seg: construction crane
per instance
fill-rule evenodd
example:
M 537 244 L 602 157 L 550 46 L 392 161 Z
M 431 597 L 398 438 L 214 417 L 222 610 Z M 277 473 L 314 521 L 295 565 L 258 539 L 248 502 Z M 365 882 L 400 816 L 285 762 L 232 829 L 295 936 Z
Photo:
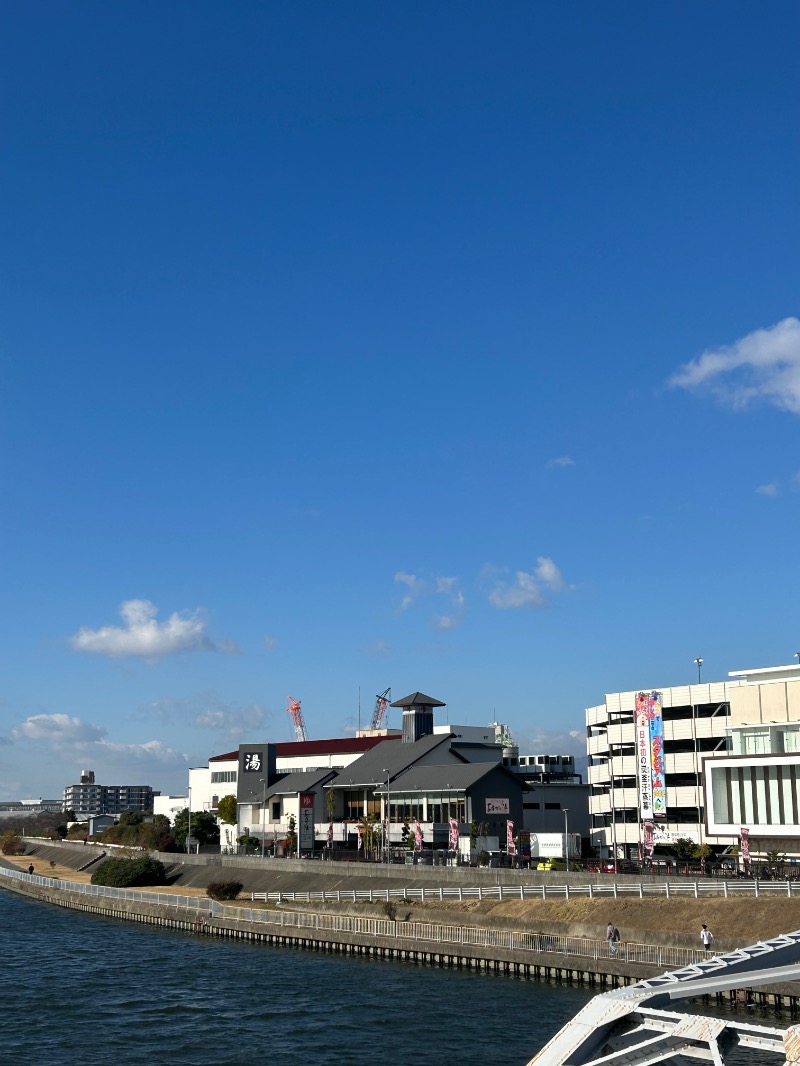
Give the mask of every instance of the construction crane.
M 301 701 L 295 699 L 289 695 L 287 706 L 287 712 L 291 715 L 295 733 L 295 740 L 298 742 L 303 742 L 307 740 L 301 706 Z
M 391 688 L 387 688 L 384 692 L 376 696 L 376 702 L 369 728 L 374 730 L 381 728 L 382 722 L 391 698 Z

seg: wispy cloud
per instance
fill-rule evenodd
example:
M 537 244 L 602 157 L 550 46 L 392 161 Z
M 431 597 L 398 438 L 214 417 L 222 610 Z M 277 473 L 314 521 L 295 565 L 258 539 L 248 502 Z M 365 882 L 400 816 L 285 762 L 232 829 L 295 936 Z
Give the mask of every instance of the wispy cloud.
M 263 637 L 263 646 L 267 653 L 272 653 L 276 646 L 277 641 L 275 637 L 269 634 L 265 634 Z
M 705 351 L 698 358 L 683 365 L 669 380 L 670 386 L 695 391 L 708 391 L 720 401 L 736 409 L 744 409 L 752 403 L 761 401 L 796 414 L 800 413 L 800 319 L 789 317 L 770 327 L 756 330 L 730 345 Z
M 773 497 L 777 495 L 779 490 L 777 485 L 773 483 L 769 483 L 758 486 L 755 491 L 758 494 L 769 497 Z
M 427 591 L 427 583 L 415 575 L 400 571 L 395 574 L 394 578 L 395 582 L 405 585 L 408 589 L 401 602 L 400 607 L 400 611 L 404 611 L 413 604 L 416 599 Z
M 560 468 L 569 467 L 575 465 L 574 460 L 568 456 L 562 456 L 550 460 L 547 465 L 549 469 L 556 468 Z
M 95 629 L 84 626 L 69 640 L 75 650 L 114 657 L 141 657 L 155 659 L 197 649 L 227 652 L 238 652 L 238 647 L 231 640 L 216 644 L 205 634 L 207 620 L 203 611 L 172 613 L 164 623 L 157 621 L 158 608 L 150 601 L 143 598 L 124 601 L 119 610 L 124 626 L 107 626 Z
M 267 708 L 257 702 L 243 706 L 225 703 L 212 690 L 192 698 L 181 698 L 165 697 L 148 703 L 138 709 L 136 717 L 142 720 L 154 718 L 164 726 L 179 724 L 184 727 L 206 730 L 216 733 L 222 741 L 232 740 L 242 735 L 264 729 L 271 716 Z
M 172 766 L 184 764 L 189 756 L 177 752 L 158 739 L 140 743 L 122 743 L 109 740 L 105 729 L 76 717 L 60 713 L 32 715 L 10 731 L 12 736 L 18 743 L 40 745 L 73 758 L 85 758 L 99 764 L 111 763 L 118 765 L 133 761 L 137 763 L 149 761 Z
M 401 602 L 399 610 L 403 612 L 421 597 L 443 597 L 449 601 L 445 612 L 437 614 L 431 621 L 435 629 L 446 630 L 455 628 L 463 618 L 465 603 L 465 597 L 459 586 L 458 577 L 432 575 L 425 578 L 404 572 L 396 572 L 395 581 L 404 584 L 408 590 Z
M 567 587 L 559 569 L 550 557 L 539 556 L 537 560 L 537 566 L 532 573 L 520 570 L 515 573 L 513 580 L 507 581 L 499 580 L 489 594 L 489 603 L 499 609 L 538 608 L 547 607 L 549 595 L 560 592 Z

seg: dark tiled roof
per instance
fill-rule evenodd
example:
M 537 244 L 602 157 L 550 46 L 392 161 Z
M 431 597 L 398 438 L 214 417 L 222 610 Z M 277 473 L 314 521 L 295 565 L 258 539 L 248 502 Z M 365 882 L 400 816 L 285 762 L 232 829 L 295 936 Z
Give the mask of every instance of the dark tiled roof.
M 336 771 L 328 769 L 309 771 L 298 771 L 286 775 L 267 787 L 266 793 L 254 789 L 252 793 L 254 800 L 261 801 L 265 796 L 268 801 L 272 796 L 287 795 L 295 795 L 302 792 L 312 791 L 316 786 L 334 776 Z
M 416 692 L 412 694 L 392 703 L 391 707 L 421 706 L 442 707 L 446 706 L 446 704 L 420 692 Z
M 444 745 L 441 754 L 449 753 L 451 734 L 430 734 L 413 743 L 381 744 L 339 771 L 339 775 L 334 784 L 337 788 L 343 787 L 347 788 L 359 785 L 372 785 L 386 781 L 388 769 L 390 780 L 410 767 L 440 745 Z
M 450 763 L 443 765 L 425 764 L 408 768 L 390 782 L 392 790 L 411 791 L 418 789 L 428 792 L 450 789 L 460 791 L 469 789 L 486 776 L 499 770 L 514 782 L 521 791 L 527 791 L 524 782 L 517 781 L 498 762 L 479 762 L 477 763 Z

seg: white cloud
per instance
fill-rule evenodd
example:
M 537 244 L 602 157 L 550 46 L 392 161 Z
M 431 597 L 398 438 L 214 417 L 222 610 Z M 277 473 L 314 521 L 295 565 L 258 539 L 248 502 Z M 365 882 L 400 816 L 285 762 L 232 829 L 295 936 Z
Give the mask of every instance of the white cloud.
M 366 649 L 368 653 L 377 657 L 384 658 L 388 657 L 392 655 L 392 648 L 385 640 L 379 639 L 376 640 Z
M 489 602 L 498 609 L 541 608 L 547 605 L 547 594 L 562 591 L 566 586 L 559 569 L 551 558 L 539 556 L 537 560 L 537 566 L 533 573 L 517 570 L 513 582 L 499 581 L 489 594 Z
M 719 401 L 737 409 L 743 409 L 753 402 L 762 401 L 796 414 L 800 413 L 800 319 L 789 317 L 768 328 L 756 330 L 730 345 L 703 352 L 698 358 L 683 365 L 669 381 L 670 386 L 693 390 L 709 390 Z
M 164 725 L 176 725 L 216 732 L 226 740 L 262 729 L 270 717 L 270 712 L 258 703 L 241 706 L 226 704 L 211 690 L 191 698 L 178 699 L 167 697 L 153 701 L 140 708 L 136 716 L 141 719 L 154 717 Z
M 110 760 L 115 763 L 131 759 L 139 761 L 150 759 L 157 762 L 173 764 L 186 761 L 187 756 L 176 752 L 157 739 L 141 743 L 121 743 L 110 741 L 104 728 L 75 717 L 60 713 L 32 715 L 10 732 L 16 741 L 42 745 L 59 753 L 69 752 L 71 757 L 79 756 L 94 760 L 101 765 Z
M 766 496 L 772 497 L 778 495 L 778 486 L 773 483 L 767 483 L 756 488 L 756 493 Z
M 19 726 L 12 729 L 12 735 L 16 740 L 43 741 L 54 746 L 89 744 L 100 741 L 106 736 L 106 730 L 75 717 L 71 717 L 65 714 L 41 714 L 29 717 Z
M 275 637 L 266 633 L 263 638 L 263 642 L 264 648 L 268 653 L 272 653 L 274 651 L 277 642 Z
M 415 600 L 420 595 L 427 591 L 427 587 L 426 583 L 415 575 L 402 572 L 397 572 L 394 577 L 395 582 L 406 585 L 409 590 L 401 602 L 400 611 L 406 610 Z
M 148 599 L 127 600 L 121 605 L 119 613 L 125 623 L 123 627 L 107 626 L 94 630 L 84 626 L 70 640 L 75 650 L 116 657 L 139 656 L 153 659 L 196 649 L 228 651 L 239 649 L 231 642 L 216 646 L 204 633 L 207 622 L 203 611 L 173 613 L 164 623 L 156 620 L 158 609 Z
M 563 468 L 575 465 L 574 460 L 568 456 L 562 456 L 553 459 L 548 462 L 548 468 Z

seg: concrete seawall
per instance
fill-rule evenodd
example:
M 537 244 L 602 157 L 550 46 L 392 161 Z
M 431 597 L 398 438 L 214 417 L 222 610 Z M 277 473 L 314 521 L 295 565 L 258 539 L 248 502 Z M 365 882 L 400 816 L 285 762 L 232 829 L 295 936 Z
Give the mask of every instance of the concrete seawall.
M 430 942 L 404 933 L 414 925 L 386 919 L 375 920 L 375 910 L 361 923 L 363 927 L 382 928 L 380 937 L 371 931 L 331 928 L 331 915 L 296 905 L 287 908 L 286 921 L 300 914 L 305 926 L 276 924 L 279 913 L 272 912 L 273 924 L 251 919 L 253 909 L 239 908 L 235 917 L 231 916 L 232 907 L 223 908 L 201 897 L 192 900 L 193 907 L 149 902 L 138 891 L 125 898 L 91 895 L 47 882 L 48 878 L 30 878 L 26 874 L 14 878 L 0 877 L 0 886 L 37 900 L 86 913 L 169 928 L 192 934 L 333 953 L 344 954 L 540 979 L 603 990 L 627 984 L 662 973 L 666 967 L 608 958 L 594 958 L 557 951 L 522 950 L 493 944 L 437 942 L 432 932 Z M 780 1009 L 796 1013 L 800 1004 L 800 985 L 775 985 L 742 996 L 741 991 L 718 996 L 719 1002 L 742 1003 L 746 1001 L 768 1009 Z M 431 928 L 434 914 L 426 914 L 425 920 Z

